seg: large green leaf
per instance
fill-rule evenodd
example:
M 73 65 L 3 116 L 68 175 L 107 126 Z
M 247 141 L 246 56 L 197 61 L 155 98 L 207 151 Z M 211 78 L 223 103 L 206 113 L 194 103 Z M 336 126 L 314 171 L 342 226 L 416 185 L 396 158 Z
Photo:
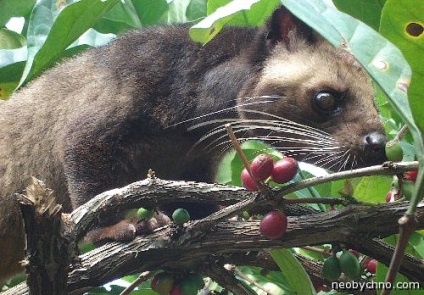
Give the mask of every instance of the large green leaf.
M 208 2 L 208 10 L 214 12 L 190 29 L 190 35 L 193 40 L 202 43 L 206 43 L 219 33 L 219 32 L 226 24 L 249 25 L 257 24 L 262 22 L 270 15 L 271 11 L 275 8 L 279 1 L 251 0 L 234 0 L 224 6 L 217 8 L 219 5 L 213 7 Z
M 117 36 L 113 34 L 102 34 L 93 29 L 89 29 L 75 41 L 70 45 L 66 51 L 70 51 L 73 47 L 84 45 L 88 45 L 85 47 L 96 47 L 104 45 L 108 43 Z M 62 53 L 59 57 L 60 58 L 62 57 Z
M 177 1 L 173 1 L 169 3 L 168 7 L 168 11 L 163 20 L 168 23 L 184 23 L 196 20 L 199 16 L 199 11 L 192 11 L 200 4 L 198 0 L 181 0 Z M 205 8 L 200 8 L 203 9 Z
M 424 33 L 419 31 L 414 35 L 414 27 L 419 30 L 423 30 L 424 20 L 424 1 L 410 0 L 403 0 L 401 4 L 399 1 L 388 0 L 383 10 L 380 32 L 388 39 L 399 47 L 411 67 L 413 72 L 411 84 L 408 90 L 409 102 L 416 122 L 422 131 L 424 128 L 424 103 L 423 105 L 424 95 Z
M 7 29 L 0 29 L 0 49 L 14 49 L 19 48 L 23 46 L 25 46 L 26 42 L 25 38 L 21 35 L 13 31 L 11 31 Z
M 149 25 L 159 23 L 168 9 L 168 4 L 166 0 L 157 0 L 153 1 L 149 0 L 133 0 L 133 4 L 136 10 L 140 20 L 143 25 Z
M 339 10 L 347 13 L 352 16 L 362 21 L 377 31 L 379 29 L 381 12 L 382 9 L 386 0 L 358 0 L 354 1 L 338 0 L 332 0 Z
M 423 100 L 424 86 L 422 82 L 424 77 L 424 61 L 423 57 L 424 53 L 424 36 L 423 32 L 424 18 L 422 12 L 424 8 L 424 1 L 407 0 L 403 1 L 401 5 L 398 1 L 388 0 L 383 10 L 380 29 L 381 33 L 398 46 L 402 51 L 412 68 L 413 73 L 410 86 L 408 92 L 409 100 L 415 120 L 419 128 L 410 122 L 409 117 L 405 119 L 405 114 L 402 116 L 409 128 L 414 138 L 414 142 L 416 155 L 420 163 L 420 167 L 415 189 L 408 212 L 409 214 L 413 213 L 418 202 L 424 198 L 424 146 L 422 138 L 422 132 L 424 128 Z M 395 101 L 396 108 L 401 108 L 400 103 Z
M 25 64 L 27 53 L 26 47 L 22 47 L 17 49 L 6 49 L 0 50 L 0 100 L 6 99 L 10 96 L 17 86 L 23 71 Z
M 386 194 L 390 191 L 391 187 L 392 178 L 388 176 L 371 176 L 369 177 L 362 177 L 359 182 L 354 191 L 354 197 L 359 200 L 364 202 L 373 203 L 385 203 L 385 198 Z
M 141 23 L 136 10 L 134 6 L 132 1 L 127 1 L 123 2 L 120 2 L 111 9 L 93 28 L 98 31 L 105 34 L 109 33 L 118 34 L 128 30 L 141 27 Z
M 271 1 L 261 1 L 252 5 L 248 11 L 243 10 L 239 10 L 228 20 L 227 25 L 246 26 L 262 26 L 267 18 L 269 17 L 279 3 L 279 0 L 275 0 Z M 233 0 L 209 0 L 208 3 L 208 15 L 215 13 L 216 10 L 225 5 L 229 4 Z M 237 9 L 235 5 L 233 7 Z
M 2 27 L 8 22 L 11 17 L 15 17 L 26 16 L 30 13 L 32 9 L 35 4 L 36 0 L 1 0 L 0 3 L 0 27 Z
M 286 279 L 282 273 L 277 271 L 268 271 L 257 267 L 245 266 L 239 266 L 238 268 L 244 276 L 238 278 L 245 282 L 245 286 L 251 288 L 251 290 L 256 292 L 256 294 L 265 295 L 266 293 L 264 289 L 270 294 L 277 295 L 293 295 L 289 287 Z M 249 280 L 244 279 L 247 277 Z
M 26 47 L 20 47 L 22 48 L 12 49 L 6 49 L 0 50 L 0 69 L 4 67 L 14 63 L 19 62 L 26 60 L 27 52 L 27 51 Z
M 57 1 L 47 0 L 42 0 L 37 3 L 31 16 L 27 39 L 28 45 L 28 60 L 20 84 L 22 85 L 38 75 L 47 67 L 57 60 L 61 53 L 65 49 L 74 42 L 77 38 L 91 27 L 116 4 L 120 0 L 110 0 L 106 1 L 96 0 L 82 0 L 71 4 L 62 9 L 55 6 Z
M 413 254 L 417 257 L 421 258 L 422 260 L 424 257 L 424 235 L 417 232 L 411 236 L 411 237 L 409 241 L 409 245 L 413 248 L 415 252 Z
M 0 100 L 6 100 L 8 99 L 15 89 L 17 85 L 17 83 L 12 83 L 14 82 L 9 83 L 5 82 L 0 82 Z M 22 67 L 23 69 L 23 64 Z
M 275 249 L 270 251 L 272 256 L 274 260 L 277 264 L 284 275 L 295 294 L 316 294 L 315 290 L 310 279 L 308 275 L 303 267 L 290 250 L 286 249 Z
M 207 4 L 211 1 L 201 0 L 192 0 L 188 6 L 186 12 L 187 19 L 188 18 L 194 20 L 202 18 L 206 16 L 207 12 Z

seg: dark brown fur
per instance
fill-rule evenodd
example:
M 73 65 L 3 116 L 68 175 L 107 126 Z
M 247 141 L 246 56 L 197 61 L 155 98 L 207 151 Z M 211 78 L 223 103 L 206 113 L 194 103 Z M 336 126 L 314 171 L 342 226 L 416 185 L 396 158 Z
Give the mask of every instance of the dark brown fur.
M 269 26 L 262 29 L 227 28 L 206 46 L 196 44 L 189 39 L 186 26 L 155 27 L 127 34 L 107 46 L 91 50 L 52 69 L 0 105 L 0 281 L 19 271 L 18 261 L 23 258 L 23 235 L 20 214 L 13 193 L 22 191 L 28 183 L 31 175 L 39 178 L 54 190 L 67 211 L 82 204 L 98 193 L 145 177 L 147 170 L 152 167 L 160 178 L 213 181 L 218 154 L 205 152 L 200 148 L 196 149 L 187 157 L 187 153 L 209 129 L 205 127 L 188 132 L 186 128 L 202 121 L 223 118 L 261 118 L 246 112 L 246 108 L 235 108 L 230 112 L 192 119 L 224 109 L 242 105 L 248 98 L 275 95 L 280 96 L 273 103 L 251 107 L 328 132 L 341 144 L 339 149 L 362 159 L 361 166 L 384 160 L 381 148 L 384 143 L 383 129 L 373 102 L 373 90 L 368 76 L 349 55 L 332 47 L 283 8 L 275 13 Z M 311 97 L 321 89 L 345 94 L 341 113 L 333 116 L 322 115 L 311 105 Z M 294 145 L 284 141 L 275 145 Z M 256 135 L 254 129 L 247 134 Z

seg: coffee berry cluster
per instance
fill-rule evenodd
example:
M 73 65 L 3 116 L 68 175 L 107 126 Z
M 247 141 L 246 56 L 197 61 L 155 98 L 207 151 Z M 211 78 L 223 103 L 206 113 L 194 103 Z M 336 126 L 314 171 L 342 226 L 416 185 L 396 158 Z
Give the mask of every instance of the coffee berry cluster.
M 289 182 L 295 177 L 298 172 L 299 168 L 297 161 L 290 157 L 285 157 L 275 162 L 271 156 L 267 154 L 260 154 L 254 158 L 250 164 L 250 172 L 245 168 L 241 173 L 241 180 L 245 189 L 252 191 L 259 191 L 257 184 L 266 181 L 271 180 L 277 183 L 282 184 Z M 262 219 L 260 223 L 260 233 L 267 238 L 272 240 L 281 238 L 287 230 L 287 217 L 284 213 L 277 210 L 275 210 L 266 214 Z
M 288 182 L 294 178 L 298 171 L 299 167 L 297 161 L 293 158 L 289 157 L 285 157 L 275 162 L 271 156 L 267 154 L 260 154 L 254 158 L 250 164 L 251 175 L 245 167 L 241 173 L 241 179 L 244 187 L 248 190 L 257 192 L 258 188 L 254 182 L 262 182 L 269 179 L 277 183 L 282 184 Z
M 363 270 L 366 270 L 370 275 L 374 275 L 376 273 L 377 265 L 377 260 L 371 258 L 367 256 L 362 256 L 361 262 L 359 259 L 361 255 L 359 252 L 353 249 L 344 250 L 340 256 L 335 253 L 324 261 L 323 268 L 322 270 L 324 278 L 331 281 L 337 281 L 343 273 L 347 278 L 351 280 L 355 280 L 359 279 Z

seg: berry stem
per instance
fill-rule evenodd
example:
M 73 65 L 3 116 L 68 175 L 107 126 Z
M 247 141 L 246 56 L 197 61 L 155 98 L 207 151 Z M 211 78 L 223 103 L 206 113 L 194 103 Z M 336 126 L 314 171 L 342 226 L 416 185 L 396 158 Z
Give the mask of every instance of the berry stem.
M 301 247 L 308 251 L 314 252 L 320 254 L 321 254 L 326 257 L 332 256 L 332 252 L 328 250 L 319 248 L 318 247 L 308 246 Z
M 237 153 L 240 157 L 243 163 L 243 164 L 251 176 L 251 174 L 250 163 L 242 150 L 241 146 L 236 136 L 235 135 L 231 126 L 231 124 L 227 124 L 225 127 L 233 145 Z
M 409 130 L 407 125 L 404 125 L 399 131 L 398 133 L 393 140 L 396 141 L 400 141 L 404 136 L 408 130 Z
M 246 156 L 243 151 L 239 142 L 232 129 L 231 124 L 226 124 L 225 127 L 227 131 L 227 133 L 235 149 L 237 154 L 238 154 L 242 161 L 244 166 L 253 180 L 255 184 L 255 185 L 263 195 L 267 196 L 269 195 L 269 191 L 267 187 L 262 183 L 259 181 L 252 175 L 251 170 L 250 164 Z
M 283 197 L 288 194 L 301 189 L 312 186 L 337 180 L 354 178 L 363 176 L 384 175 L 391 175 L 396 174 L 400 172 L 418 169 L 418 161 L 413 161 L 411 162 L 405 162 L 393 163 L 389 164 L 377 165 L 369 167 L 361 168 L 349 171 L 343 171 L 331 174 L 324 176 L 314 177 L 303 180 L 296 183 L 291 183 L 277 190 L 277 197 Z
M 154 272 L 146 271 L 142 273 L 127 287 L 127 288 L 120 293 L 120 295 L 127 295 L 131 293 L 137 286 L 148 279 L 153 276 Z
M 284 199 L 284 203 L 287 204 L 303 204 L 307 203 L 320 204 L 328 204 L 333 206 L 336 205 L 343 205 L 347 202 L 346 201 L 341 199 L 335 198 L 322 198 L 324 197 L 317 198 L 313 197 L 311 198 L 291 199 Z

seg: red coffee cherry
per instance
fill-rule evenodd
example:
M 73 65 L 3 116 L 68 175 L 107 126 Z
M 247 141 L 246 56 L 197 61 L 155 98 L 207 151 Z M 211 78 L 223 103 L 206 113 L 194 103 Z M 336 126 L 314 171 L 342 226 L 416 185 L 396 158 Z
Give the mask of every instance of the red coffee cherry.
M 297 173 L 299 168 L 298 163 L 294 158 L 288 157 L 284 157 L 276 162 L 274 165 L 274 168 L 271 175 L 272 180 L 277 183 L 282 184 L 287 182 L 293 179 Z
M 392 202 L 396 201 L 395 200 L 395 196 L 396 192 L 393 190 L 389 191 L 386 195 L 386 198 L 385 199 L 387 203 Z
M 258 189 L 256 186 L 254 181 L 248 172 L 246 168 L 245 167 L 241 173 L 241 180 L 243 184 L 243 185 L 247 190 L 252 191 L 257 191 Z
M 262 181 L 268 178 L 271 174 L 273 170 L 274 166 L 274 162 L 272 158 L 272 157 L 267 154 L 260 154 L 253 159 L 250 166 L 252 175 L 255 178 L 260 181 Z
M 404 177 L 406 181 L 408 181 L 415 182 L 416 180 L 418 171 L 416 170 L 410 170 L 412 171 L 408 171 L 404 173 Z
M 286 231 L 287 227 L 287 218 L 285 214 L 281 212 L 277 211 L 271 211 L 264 216 L 260 223 L 260 231 L 262 235 L 271 240 L 277 239 L 283 236 Z
M 376 273 L 377 265 L 377 260 L 373 259 L 369 261 L 367 265 L 367 269 L 370 273 L 374 274 Z

